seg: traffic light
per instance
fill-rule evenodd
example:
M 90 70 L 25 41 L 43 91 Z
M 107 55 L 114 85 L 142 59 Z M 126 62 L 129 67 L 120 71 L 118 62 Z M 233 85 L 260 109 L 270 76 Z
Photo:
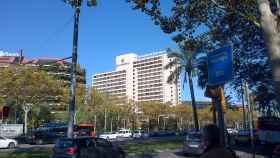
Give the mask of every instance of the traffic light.
M 3 106 L 0 112 L 1 112 L 1 118 L 0 119 L 4 118 L 2 119 L 4 119 L 8 118 L 10 110 L 10 108 L 6 106 Z

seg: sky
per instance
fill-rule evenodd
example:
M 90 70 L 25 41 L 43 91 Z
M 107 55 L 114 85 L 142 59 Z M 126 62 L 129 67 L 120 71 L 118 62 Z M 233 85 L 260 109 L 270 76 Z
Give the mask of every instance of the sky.
M 99 0 L 96 7 L 90 8 L 83 6 L 81 10 L 79 38 L 78 55 L 78 62 L 86 69 L 87 75 L 87 84 L 91 84 L 91 76 L 96 73 L 115 70 L 115 56 L 132 52 L 141 55 L 170 48 L 176 48 L 176 44 L 171 40 L 171 36 L 163 33 L 158 26 L 156 26 L 148 16 L 139 11 L 132 10 L 129 4 L 125 2 L 127 0 Z M 18 52 L 21 48 L 25 56 L 29 59 L 40 57 L 58 57 L 62 58 L 71 56 L 72 48 L 73 24 L 73 9 L 61 0 L 1 0 L 0 5 L 0 50 L 11 52 Z M 197 87 L 195 80 L 195 93 L 198 100 L 207 100 L 203 95 L 203 91 Z M 190 100 L 190 94 L 188 90 L 188 85 L 185 85 L 185 89 L 183 92 L 183 100 Z M 169 10 L 165 6 L 164 10 Z

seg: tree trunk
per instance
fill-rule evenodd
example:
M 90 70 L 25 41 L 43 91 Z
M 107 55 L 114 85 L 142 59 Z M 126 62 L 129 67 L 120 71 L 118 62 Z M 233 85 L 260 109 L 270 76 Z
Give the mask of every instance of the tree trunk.
M 199 131 L 198 117 L 197 114 L 196 104 L 194 92 L 192 77 L 192 72 L 190 71 L 187 72 L 188 75 L 189 85 L 191 96 L 192 103 L 193 113 L 194 123 L 196 131 Z
M 268 49 L 268 54 L 269 58 L 272 68 L 272 72 L 275 90 L 276 92 L 276 98 L 279 105 L 280 103 L 280 37 L 279 30 L 277 22 L 277 16 L 274 15 L 271 10 L 269 0 L 258 0 L 258 5 L 261 16 L 261 26 L 263 30 L 267 47 Z

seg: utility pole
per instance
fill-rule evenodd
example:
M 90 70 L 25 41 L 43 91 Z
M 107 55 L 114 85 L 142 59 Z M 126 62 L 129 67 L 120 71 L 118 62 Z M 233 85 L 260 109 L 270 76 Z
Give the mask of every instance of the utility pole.
M 249 90 L 247 82 L 245 82 L 245 91 L 247 103 L 248 104 L 249 118 L 250 134 L 251 142 L 251 146 L 253 153 L 252 152 L 252 157 L 255 158 L 255 145 L 254 140 L 253 125 L 253 108 L 251 104 Z
M 216 107 L 215 106 L 217 101 L 215 100 L 217 99 L 211 98 L 212 104 L 212 114 L 213 124 L 215 124 L 216 126 L 217 122 L 216 111 Z
M 95 113 L 94 118 L 94 131 L 96 134 L 96 129 L 97 121 L 97 117 Z
M 225 130 L 224 118 L 224 114 L 222 108 L 221 95 L 220 95 L 216 105 L 216 107 L 218 115 L 218 123 L 220 131 L 220 137 L 221 145 L 225 145 L 225 134 L 224 130 Z M 221 86 L 218 88 L 219 94 L 225 93 L 224 92 L 224 91 L 222 87 Z
M 223 86 L 207 86 L 205 93 L 205 96 L 208 97 L 212 98 L 214 100 L 215 106 L 212 108 L 216 110 L 215 114 L 213 112 L 213 118 L 216 113 L 217 111 L 217 118 L 220 135 L 220 144 L 224 146 L 225 144 L 225 131 L 224 114 L 223 107 L 225 106 L 224 99 L 224 91 Z
M 111 117 L 110 124 L 110 130 L 111 134 L 113 130 L 113 122 L 111 121 L 113 121 Z
M 104 132 L 106 132 L 107 128 L 107 112 L 105 108 L 104 119 Z
M 78 53 L 78 38 L 79 26 L 80 10 L 83 0 L 62 0 L 66 3 L 71 5 L 74 9 L 74 23 L 73 42 L 72 56 L 71 73 L 71 84 L 70 89 L 69 108 L 69 115 L 68 124 L 67 137 L 72 139 L 73 135 L 74 120 L 75 114 L 75 105 L 76 97 L 75 99 L 76 91 L 76 69 Z M 95 6 L 96 4 L 96 0 L 88 0 L 87 2 L 88 6 Z
M 24 101 L 24 104 L 23 109 L 25 113 L 24 116 L 24 134 L 27 135 L 28 129 L 28 125 L 27 127 L 28 121 L 28 113 L 31 109 L 31 104 L 25 103 Z
M 75 99 L 76 89 L 76 72 L 77 58 L 78 40 L 79 21 L 80 11 L 80 1 L 77 1 L 73 2 L 77 4 L 75 6 L 74 25 L 73 44 L 72 58 L 71 71 L 71 83 L 70 90 L 69 109 L 69 116 L 68 125 L 67 136 L 68 138 L 72 138 L 73 136 L 73 131 L 75 112 L 75 105 L 76 97 Z
M 243 118 L 243 129 L 247 128 L 246 127 L 246 115 L 245 108 L 244 93 L 244 85 L 243 80 L 241 83 L 242 95 L 241 94 L 242 104 Z

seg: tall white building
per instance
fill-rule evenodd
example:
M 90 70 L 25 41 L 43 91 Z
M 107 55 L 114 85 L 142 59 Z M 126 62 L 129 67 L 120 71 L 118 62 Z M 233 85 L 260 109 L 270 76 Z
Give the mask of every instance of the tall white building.
M 147 101 L 157 101 L 165 103 L 171 103 L 173 106 L 180 102 L 181 98 L 180 83 L 180 79 L 177 84 L 171 84 L 167 83 L 167 79 L 173 69 L 164 69 L 165 65 L 173 60 L 168 57 L 166 51 L 162 51 L 149 54 L 143 56 L 139 56 L 133 53 L 121 55 L 116 57 L 116 70 L 111 72 L 106 72 L 93 75 L 92 85 L 98 90 L 105 92 L 111 95 L 122 97 L 126 97 L 130 100 L 138 102 Z

